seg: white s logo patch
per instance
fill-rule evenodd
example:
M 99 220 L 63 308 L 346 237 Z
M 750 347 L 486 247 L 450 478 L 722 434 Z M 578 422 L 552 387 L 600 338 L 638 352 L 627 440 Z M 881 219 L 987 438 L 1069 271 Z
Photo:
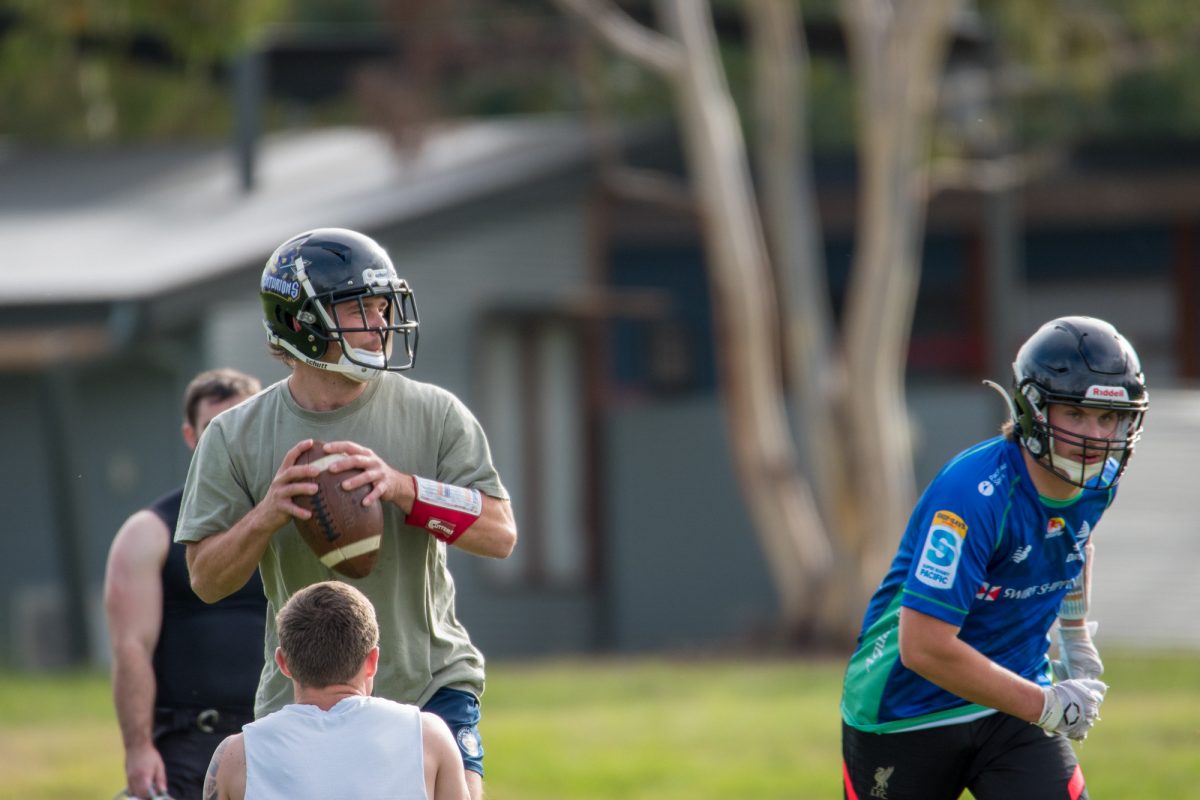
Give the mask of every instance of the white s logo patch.
M 962 545 L 968 528 L 962 518 L 952 512 L 943 510 L 935 513 L 922 548 L 921 557 L 916 569 L 916 576 L 919 581 L 933 588 L 948 589 L 953 585 L 961 553 Z

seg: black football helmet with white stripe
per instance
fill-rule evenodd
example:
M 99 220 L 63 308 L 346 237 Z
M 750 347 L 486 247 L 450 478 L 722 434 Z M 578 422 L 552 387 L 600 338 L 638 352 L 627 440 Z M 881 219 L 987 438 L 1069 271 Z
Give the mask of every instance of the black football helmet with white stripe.
M 1070 483 L 1084 488 L 1105 489 L 1112 487 L 1123 474 L 1141 436 L 1149 398 L 1139 358 L 1132 346 L 1112 325 L 1100 319 L 1070 315 L 1047 322 L 1022 345 L 1013 364 L 1013 393 L 1011 401 L 1015 434 L 1037 463 Z M 1051 425 L 1048 407 L 1054 404 L 1115 411 L 1117 415 L 1113 432 L 1106 438 L 1091 438 Z M 1055 439 L 1081 449 L 1081 461 L 1055 453 Z
M 385 250 L 369 236 L 343 228 L 320 228 L 300 234 L 281 244 L 267 261 L 259 284 L 264 311 L 264 323 L 270 344 L 287 352 L 290 356 L 319 369 L 338 372 L 360 381 L 370 380 L 385 371 L 402 371 L 414 366 L 419 321 L 413 294 L 406 281 L 399 278 Z M 362 302 L 368 297 L 385 297 L 389 303 L 383 328 L 367 328 Z M 344 338 L 344 334 L 373 330 L 382 334 L 384 351 L 378 353 L 354 348 Z M 360 325 L 338 325 L 333 306 L 348 301 L 358 301 Z M 331 343 L 337 343 L 342 351 L 338 361 L 323 360 Z

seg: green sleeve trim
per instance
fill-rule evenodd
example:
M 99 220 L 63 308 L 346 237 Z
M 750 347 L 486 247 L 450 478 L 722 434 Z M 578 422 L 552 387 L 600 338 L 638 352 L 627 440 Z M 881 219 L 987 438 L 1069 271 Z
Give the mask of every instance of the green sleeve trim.
M 932 597 L 915 592 L 906 588 L 902 590 L 904 594 L 920 598 L 936 605 L 964 615 L 969 612 L 965 609 L 959 608 L 938 600 Z

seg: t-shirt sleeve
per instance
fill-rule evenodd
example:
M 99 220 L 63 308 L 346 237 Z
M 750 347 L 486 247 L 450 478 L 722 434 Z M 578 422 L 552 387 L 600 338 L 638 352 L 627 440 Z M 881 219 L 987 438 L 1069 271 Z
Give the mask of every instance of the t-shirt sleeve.
M 176 542 L 195 542 L 230 529 L 253 508 L 254 503 L 249 493 L 240 482 L 230 454 L 226 431 L 215 419 L 200 440 L 191 461 L 184 489 L 175 537 Z
M 984 590 L 989 561 L 995 549 L 999 533 L 993 503 L 981 502 L 978 492 L 955 490 L 948 486 L 941 491 L 929 491 L 914 513 L 910 532 L 916 536 L 910 569 L 904 585 L 902 605 L 954 625 L 961 627 L 978 592 Z
M 452 398 L 444 418 L 438 459 L 437 480 L 449 484 L 476 489 L 481 492 L 495 498 L 507 500 L 509 496 L 492 461 L 489 445 L 481 425 L 467 407 L 458 398 Z

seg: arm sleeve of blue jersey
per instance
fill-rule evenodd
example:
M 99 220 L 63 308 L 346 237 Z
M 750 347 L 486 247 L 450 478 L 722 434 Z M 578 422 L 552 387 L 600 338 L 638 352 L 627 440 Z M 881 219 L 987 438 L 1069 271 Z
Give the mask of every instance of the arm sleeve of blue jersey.
M 987 566 L 996 544 L 996 530 L 987 505 L 963 490 L 938 492 L 934 485 L 915 509 L 906 534 L 915 537 L 911 566 L 904 587 L 902 605 L 960 627 L 979 592 L 986 591 Z

